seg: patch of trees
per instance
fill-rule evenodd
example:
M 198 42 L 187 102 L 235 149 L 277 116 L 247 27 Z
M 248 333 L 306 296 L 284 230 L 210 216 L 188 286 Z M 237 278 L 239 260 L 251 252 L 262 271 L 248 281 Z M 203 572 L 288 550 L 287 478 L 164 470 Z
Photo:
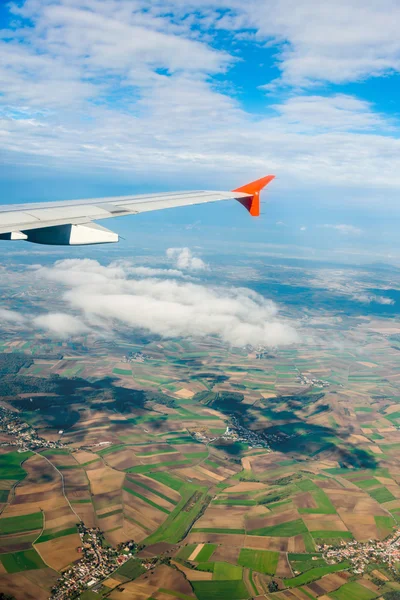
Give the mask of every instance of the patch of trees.
M 9 374 L 17 374 L 22 367 L 28 368 L 34 363 L 33 359 L 23 353 L 0 353 L 0 377 Z
M 295 473 L 269 482 L 273 485 L 288 485 L 288 484 L 293 482 L 294 481 L 300 480 L 304 477 L 299 473 Z
M 312 394 L 301 394 L 286 396 L 280 396 L 278 399 L 280 402 L 288 404 L 286 405 L 293 410 L 298 410 L 315 403 L 322 399 L 326 395 L 322 392 L 318 393 Z
M 147 401 L 156 403 L 164 405 L 168 407 L 173 408 L 177 405 L 175 399 L 163 393 L 159 392 L 145 391 L 144 394 Z
M 270 493 L 259 501 L 260 504 L 266 505 L 284 500 L 290 496 L 290 492 L 280 491 L 278 492 Z
M 322 404 L 318 406 L 317 406 L 313 412 L 312 413 L 313 416 L 328 411 L 330 408 L 331 407 L 327 404 Z
M 209 387 L 212 388 L 217 384 L 223 383 L 230 379 L 227 375 L 212 373 L 205 372 L 203 373 L 199 373 L 191 376 L 192 379 L 206 379 Z
M 275 580 L 271 580 L 268 584 L 268 591 L 271 593 L 273 593 L 279 590 L 279 588 L 278 584 Z

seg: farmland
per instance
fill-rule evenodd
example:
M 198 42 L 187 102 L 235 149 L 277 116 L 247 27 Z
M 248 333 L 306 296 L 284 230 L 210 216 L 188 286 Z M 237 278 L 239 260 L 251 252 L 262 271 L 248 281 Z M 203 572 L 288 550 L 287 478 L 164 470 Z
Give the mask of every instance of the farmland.
M 1 343 L 1 353 L 12 358 L 0 386 L 2 403 L 21 420 L 17 433 L 1 430 L 0 465 L 0 584 L 17 590 L 16 600 L 24 600 L 22 589 L 47 580 L 47 596 L 56 576 L 82 557 L 77 522 L 103 531 L 105 547 L 122 549 L 132 540 L 139 545 L 137 553 L 110 575 L 101 592 L 91 591 L 81 597 L 122 597 L 121 587 L 137 598 L 246 599 L 256 595 L 272 599 L 328 596 L 332 600 L 377 598 L 388 590 L 393 574 L 385 561 L 377 565 L 389 578 L 379 586 L 368 564 L 360 572 L 340 554 L 350 544 L 387 543 L 400 524 L 400 496 L 398 452 L 400 445 L 400 380 L 396 377 L 400 362 L 396 342 L 386 330 L 388 319 L 334 316 L 334 326 L 315 313 L 306 326 L 310 340 L 323 339 L 328 330 L 336 342 L 263 351 L 250 347 L 231 348 L 215 338 L 156 340 L 133 331 L 117 342 L 84 335 L 79 341 L 50 342 L 41 334 L 26 332 L 23 337 Z M 330 563 L 324 547 L 334 548 L 339 557 Z M 289 302 L 289 314 L 301 317 Z M 25 440 L 44 440 L 37 446 Z M 271 593 L 275 582 L 281 592 Z

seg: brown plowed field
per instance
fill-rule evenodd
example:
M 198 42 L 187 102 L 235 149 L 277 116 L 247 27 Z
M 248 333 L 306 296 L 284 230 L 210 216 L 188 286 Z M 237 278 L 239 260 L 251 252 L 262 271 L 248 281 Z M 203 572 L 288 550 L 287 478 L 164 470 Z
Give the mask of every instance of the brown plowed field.
M 278 551 L 287 552 L 290 538 L 267 537 L 261 536 L 251 536 L 245 535 L 245 543 L 243 544 L 246 548 L 266 550 Z
M 125 477 L 125 473 L 118 472 L 108 467 L 104 467 L 93 470 L 86 471 L 90 481 L 91 489 L 93 494 L 99 494 L 109 492 L 121 488 Z
M 345 525 L 341 519 L 339 515 L 316 515 L 312 514 L 308 515 L 302 515 L 303 520 L 310 531 L 322 530 L 337 531 L 346 531 L 347 529 Z
M 247 507 L 238 507 L 218 505 L 216 506 L 209 506 L 202 517 L 196 522 L 196 528 L 220 528 L 241 529 L 245 529 L 245 520 L 247 511 Z
M 53 539 L 43 543 L 37 544 L 36 547 L 43 559 L 49 566 L 58 571 L 64 568 L 72 562 L 81 558 L 81 554 L 77 553 L 77 548 L 81 546 L 81 539 L 77 533 L 62 537 Z

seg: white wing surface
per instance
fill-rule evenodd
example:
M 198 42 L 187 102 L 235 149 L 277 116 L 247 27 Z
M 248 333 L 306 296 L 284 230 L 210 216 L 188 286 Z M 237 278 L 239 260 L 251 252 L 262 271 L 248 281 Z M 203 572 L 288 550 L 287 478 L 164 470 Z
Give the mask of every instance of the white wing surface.
M 109 197 L 90 199 L 0 206 L 0 239 L 15 240 L 24 240 L 36 243 L 56 245 L 83 245 L 118 241 L 118 235 L 93 222 L 104 219 L 121 216 L 132 215 L 150 211 L 234 199 L 239 200 L 254 217 L 259 215 L 259 192 L 274 176 L 269 176 L 230 192 L 214 191 L 171 192 L 162 194 L 151 194 L 131 196 Z

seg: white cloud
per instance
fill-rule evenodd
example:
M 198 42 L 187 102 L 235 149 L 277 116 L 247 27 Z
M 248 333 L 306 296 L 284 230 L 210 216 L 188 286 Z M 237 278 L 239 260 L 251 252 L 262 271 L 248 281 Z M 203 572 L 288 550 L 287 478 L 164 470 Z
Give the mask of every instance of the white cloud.
M 394 305 L 395 301 L 390 298 L 373 294 L 365 293 L 356 293 L 358 294 L 353 294 L 352 299 L 355 301 L 360 302 L 365 304 L 376 303 L 384 305 Z
M 33 323 L 36 328 L 45 330 L 50 334 L 54 335 L 58 337 L 64 338 L 81 334 L 86 333 L 89 331 L 88 327 L 78 318 L 65 313 L 50 313 L 38 316 L 33 319 Z
M 164 337 L 192 337 L 218 336 L 227 343 L 238 346 L 249 344 L 270 346 L 291 344 L 299 340 L 299 335 L 290 323 L 279 317 L 277 305 L 248 289 L 242 288 L 217 288 L 169 279 L 136 279 L 131 277 L 127 265 L 112 263 L 105 267 L 95 261 L 85 260 L 64 260 L 56 262 L 53 267 L 43 267 L 37 270 L 36 275 L 51 281 L 62 283 L 67 289 L 63 296 L 65 301 L 74 311 L 80 312 L 82 321 L 70 323 L 74 332 L 78 332 L 81 322 L 104 331 L 114 331 L 120 327 L 141 328 Z M 60 317 L 53 327 L 60 330 L 64 325 L 64 320 Z M 68 329 L 67 324 L 63 332 L 67 335 Z
M 206 263 L 201 259 L 194 256 L 190 249 L 186 247 L 182 248 L 171 248 L 167 249 L 166 253 L 168 258 L 174 262 L 178 269 L 194 271 L 205 270 L 207 267 Z
M 21 314 L 16 311 L 8 309 L 0 308 L 0 324 L 3 323 L 9 323 L 20 324 L 24 323 L 25 319 L 24 318 Z
M 247 112 L 240 104 L 240 92 L 229 79 L 229 67 L 240 59 L 240 41 L 248 34 L 249 43 L 274 44 L 283 83 L 298 87 L 325 81 L 346 81 L 399 69 L 400 41 L 396 25 L 400 8 L 387 0 L 350 3 L 340 0 L 334 8 L 306 0 L 294 9 L 290 0 L 218 0 L 177 0 L 148 2 L 144 0 L 27 0 L 14 8 L 13 28 L 2 31 L 0 77 L 2 84 L 0 128 L 4 161 L 15 161 L 76 168 L 96 167 L 123 170 L 140 182 L 157 173 L 159 180 L 171 178 L 181 186 L 196 179 L 224 188 L 273 171 L 280 175 L 273 188 L 299 189 L 299 184 L 308 191 L 313 186 L 344 186 L 366 190 L 374 186 L 392 194 L 395 203 L 400 185 L 400 142 L 397 124 L 377 113 L 370 103 L 345 94 L 306 96 L 297 89 L 285 100 L 275 103 L 266 115 Z M 223 28 L 236 39 L 237 55 L 218 49 L 214 32 Z M 224 84 L 212 77 L 225 73 Z M 350 193 L 345 201 L 353 201 Z
M 325 224 L 321 226 L 321 227 L 335 230 L 342 234 L 347 235 L 360 235 L 362 232 L 362 230 L 352 225 L 346 224 Z
M 253 30 L 258 41 L 274 42 L 279 45 L 278 63 L 282 73 L 282 82 L 292 85 L 313 85 L 317 82 L 328 82 L 339 83 L 363 79 L 367 77 L 383 75 L 400 70 L 400 43 L 397 26 L 400 16 L 400 5 L 392 0 L 370 0 L 366 3 L 362 0 L 337 0 L 334 5 L 307 0 L 295 4 L 290 0 L 250 0 L 246 2 L 239 0 L 226 0 L 223 4 L 234 10 L 216 22 L 219 27 L 239 32 L 247 27 Z M 189 6 L 200 6 L 202 1 L 192 0 Z
M 300 95 L 292 97 L 280 104 L 271 106 L 280 114 L 280 122 L 285 124 L 295 131 L 358 131 L 391 128 L 388 120 L 374 112 L 371 104 L 353 96 L 342 94 L 336 94 L 332 96 Z

